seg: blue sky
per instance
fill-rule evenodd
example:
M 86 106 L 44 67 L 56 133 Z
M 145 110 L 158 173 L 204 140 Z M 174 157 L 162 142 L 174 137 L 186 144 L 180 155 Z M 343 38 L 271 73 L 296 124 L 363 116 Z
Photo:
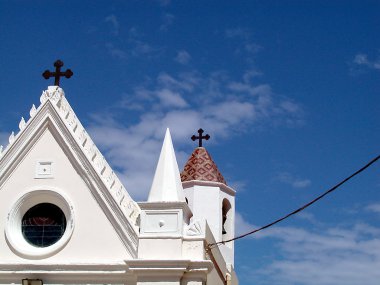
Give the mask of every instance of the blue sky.
M 63 79 L 61 85 L 78 116 L 136 200 L 146 200 L 166 127 L 170 127 L 180 169 L 196 145 L 189 139 L 200 126 L 212 137 L 205 145 L 228 182 L 237 192 L 237 228 L 240 233 L 265 224 L 302 205 L 353 172 L 379 153 L 380 129 L 379 111 L 380 71 L 380 1 L 176 1 L 164 0 L 159 1 L 70 1 L 0 1 L 0 142 L 6 144 L 9 134 L 17 129 L 21 116 L 27 117 L 32 104 L 38 104 L 39 96 L 52 80 L 47 81 L 40 76 L 44 70 L 53 68 L 52 63 L 59 58 L 75 73 L 70 80 Z M 380 261 L 380 187 L 379 164 L 375 165 L 317 204 L 274 228 L 236 242 L 236 267 L 241 284 L 316 285 L 335 285 L 378 284 Z

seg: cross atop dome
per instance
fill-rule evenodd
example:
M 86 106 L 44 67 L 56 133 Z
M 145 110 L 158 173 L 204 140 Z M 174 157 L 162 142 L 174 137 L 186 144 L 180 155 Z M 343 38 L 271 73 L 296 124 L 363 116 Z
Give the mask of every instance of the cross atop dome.
M 223 176 L 219 171 L 217 166 L 206 149 L 202 145 L 202 139 L 208 140 L 210 137 L 209 133 L 203 136 L 204 130 L 200 128 L 198 131 L 199 136 L 194 135 L 190 138 L 194 141 L 198 139 L 199 141 L 199 145 L 193 152 L 186 163 L 183 171 L 181 174 L 181 180 L 182 182 L 195 180 L 215 182 L 219 182 L 227 185 L 227 184 Z
M 190 138 L 194 141 L 198 139 L 199 141 L 199 147 L 202 147 L 202 141 L 203 139 L 208 140 L 210 139 L 210 135 L 208 134 L 204 135 L 206 136 L 201 135 L 205 132 L 204 131 L 201 127 L 198 131 L 199 136 L 197 136 L 194 135 Z
M 55 79 L 54 85 L 57 86 L 59 86 L 60 77 L 65 76 L 63 77 L 70 78 L 73 74 L 74 73 L 70 70 L 72 69 L 68 69 L 64 72 L 61 72 L 61 68 L 64 64 L 61 60 L 57 60 L 54 64 L 55 68 L 56 68 L 55 72 L 51 72 L 48 70 L 45 71 L 42 75 L 45 79 L 49 79 L 50 77 L 54 77 Z

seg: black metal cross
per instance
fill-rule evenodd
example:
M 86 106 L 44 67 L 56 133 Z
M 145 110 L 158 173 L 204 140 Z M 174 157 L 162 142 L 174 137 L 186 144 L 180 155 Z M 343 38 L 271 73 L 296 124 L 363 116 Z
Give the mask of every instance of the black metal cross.
M 55 79 L 54 85 L 57 86 L 59 86 L 60 77 L 63 76 L 67 78 L 70 78 L 73 74 L 73 72 L 69 69 L 68 68 L 65 72 L 61 72 L 61 68 L 64 64 L 61 60 L 57 60 L 54 64 L 54 65 L 56 68 L 55 72 L 51 72 L 48 70 L 45 71 L 42 75 L 45 79 L 49 79 L 50 77 L 54 77 Z
M 209 134 L 207 134 L 204 136 L 202 135 L 204 131 L 201 127 L 198 131 L 199 136 L 196 136 L 194 135 L 190 138 L 194 141 L 198 139 L 199 141 L 199 147 L 202 147 L 202 139 L 209 140 L 210 138 Z

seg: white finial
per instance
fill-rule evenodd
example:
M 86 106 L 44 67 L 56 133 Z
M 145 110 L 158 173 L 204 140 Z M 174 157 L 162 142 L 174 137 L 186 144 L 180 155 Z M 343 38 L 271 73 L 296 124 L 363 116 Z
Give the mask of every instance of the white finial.
M 30 110 L 30 116 L 33 117 L 35 116 L 36 112 L 36 108 L 34 104 L 33 104 Z
M 13 143 L 15 139 L 14 133 L 13 131 L 9 137 L 9 143 L 12 144 Z
M 19 129 L 22 130 L 25 128 L 26 123 L 24 118 L 22 117 L 19 124 Z
M 174 150 L 170 133 L 169 129 L 167 129 L 164 140 L 156 170 L 151 189 L 148 198 L 148 202 L 171 201 L 178 201 L 185 202 L 185 198 L 180 177 L 180 174 Z
M 3 145 L 0 145 L 0 157 L 2 155 L 3 147 Z

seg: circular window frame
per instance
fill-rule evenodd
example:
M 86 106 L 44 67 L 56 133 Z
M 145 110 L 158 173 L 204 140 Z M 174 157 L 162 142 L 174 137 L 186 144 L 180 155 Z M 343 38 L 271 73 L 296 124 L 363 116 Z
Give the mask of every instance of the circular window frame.
M 74 229 L 74 213 L 72 205 L 64 195 L 55 189 L 47 189 L 44 186 L 44 190 L 38 189 L 33 189 L 22 195 L 13 205 L 7 216 L 5 231 L 6 240 L 16 254 L 24 258 L 35 259 L 47 258 L 59 252 L 67 243 L 71 237 Z M 23 235 L 21 226 L 23 217 L 28 210 L 40 203 L 50 203 L 55 205 L 61 209 L 65 216 L 66 220 L 66 228 L 62 237 L 55 243 L 46 247 L 38 247 L 28 242 Z

